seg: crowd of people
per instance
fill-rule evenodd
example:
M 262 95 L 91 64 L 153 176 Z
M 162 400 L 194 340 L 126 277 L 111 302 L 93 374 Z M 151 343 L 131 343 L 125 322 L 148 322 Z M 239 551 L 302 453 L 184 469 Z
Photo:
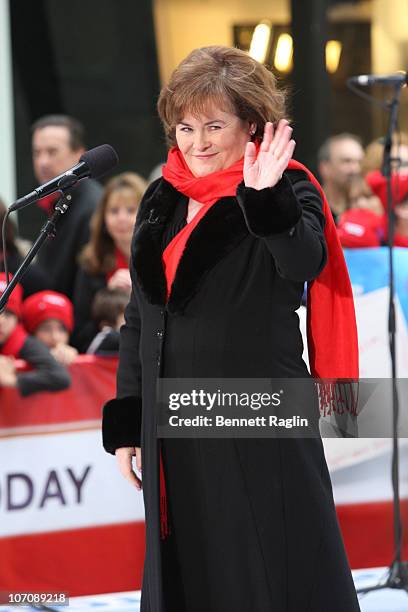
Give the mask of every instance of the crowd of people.
M 123 322 L 125 307 L 129 299 L 131 284 L 129 269 L 130 245 L 138 208 L 147 185 L 145 179 L 133 172 L 125 172 L 111 178 L 104 188 L 92 179 L 81 181 L 72 192 L 72 200 L 69 212 L 59 221 L 58 238 L 46 242 L 35 261 L 12 293 L 5 310 L 0 316 L 0 387 L 16 387 L 23 396 L 38 391 L 56 391 L 69 387 L 70 379 L 67 367 L 79 353 L 103 354 L 117 352 L 119 347 L 119 329 Z M 62 173 L 76 163 L 85 149 L 83 126 L 74 118 L 56 115 L 42 118 L 33 125 L 32 134 L 33 167 L 36 179 L 41 184 Z M 30 245 L 17 236 L 14 223 L 9 221 L 7 225 L 5 249 L 10 277 L 18 269 Z M 38 200 L 38 205 L 46 214 L 50 214 L 58 198 L 58 193 Z M 0 250 L 0 295 L 4 292 L 7 282 L 4 267 L 5 252 Z M 16 359 L 24 359 L 32 369 L 28 371 L 19 371 L 16 367 Z M 0 225 L 7 212 L 6 204 L 0 200 Z
M 322 180 L 322 184 L 333 214 L 342 246 L 346 248 L 359 248 L 378 247 L 388 243 L 387 186 L 387 182 L 381 171 L 384 145 L 377 140 L 368 145 L 364 151 L 360 138 L 352 134 L 343 133 L 330 137 L 321 147 L 318 154 L 319 172 Z M 394 140 L 391 151 L 393 213 L 394 219 L 394 246 L 408 247 L 408 134 L 400 133 Z
M 104 187 L 92 179 L 81 181 L 72 192 L 72 202 L 69 212 L 61 218 L 58 233 L 63 239 L 48 240 L 10 299 L 4 313 L 0 315 L 0 386 L 17 387 L 23 396 L 39 390 L 60 390 L 70 385 L 67 367 L 79 353 L 103 354 L 117 352 L 119 345 L 119 331 L 131 290 L 129 263 L 131 240 L 138 207 L 149 182 L 135 172 L 125 172 L 112 177 Z M 331 136 L 318 151 L 318 170 L 336 225 L 341 244 L 346 248 L 375 247 L 386 244 L 388 239 L 388 224 L 386 212 L 387 185 L 380 171 L 384 146 L 377 140 L 364 149 L 361 141 L 355 134 L 344 133 Z M 41 118 L 32 126 L 32 150 L 34 174 L 39 184 L 46 182 L 76 164 L 85 149 L 84 129 L 80 122 L 70 116 L 54 115 Z M 400 134 L 392 147 L 395 245 L 408 247 L 408 135 Z M 15 273 L 30 245 L 18 237 L 14 223 L 8 222 L 6 230 L 6 249 L 9 272 Z M 58 193 L 38 200 L 38 205 L 47 215 L 53 210 Z M 19 372 L 14 364 L 17 358 L 25 359 L 33 369 Z M 0 200 L 0 225 L 7 211 L 5 203 Z M 4 272 L 0 275 L 0 294 L 5 290 L 6 278 Z M 0 250 L 0 271 L 4 269 L 4 253 Z M 156 179 L 161 173 L 161 164 L 152 171 Z

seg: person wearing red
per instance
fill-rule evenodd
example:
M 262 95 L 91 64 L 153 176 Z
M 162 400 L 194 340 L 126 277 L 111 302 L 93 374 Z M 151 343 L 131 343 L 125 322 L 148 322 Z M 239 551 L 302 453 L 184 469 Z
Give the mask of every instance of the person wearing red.
M 380 199 L 371 189 L 362 176 L 354 179 L 349 186 L 348 199 L 350 208 L 345 211 L 339 218 L 337 225 L 338 236 L 343 247 L 348 248 L 358 248 L 377 247 L 381 246 L 384 238 L 384 212 Z
M 22 312 L 22 285 L 17 284 L 10 296 L 4 312 L 0 314 L 0 387 L 13 387 L 18 389 L 23 397 L 39 391 L 57 391 L 65 389 L 70 386 L 70 376 L 66 369 L 56 361 L 47 348 L 38 340 L 27 333 L 20 321 Z M 17 371 L 16 364 L 17 359 L 25 360 L 32 369 L 28 371 Z M 0 297 L 4 292 L 7 285 L 5 273 L 0 273 Z
M 91 308 L 94 297 L 99 290 L 105 288 L 122 290 L 129 295 L 131 287 L 131 282 L 129 272 L 129 259 L 132 234 L 138 208 L 147 185 L 142 177 L 132 172 L 126 172 L 114 177 L 107 183 L 101 200 L 91 220 L 91 237 L 79 257 L 80 268 L 76 279 L 74 297 L 75 328 L 72 340 L 75 346 L 82 352 L 86 351 L 90 343 L 99 330 L 92 319 Z
M 159 96 L 158 109 L 170 147 L 162 178 L 150 185 L 141 204 L 133 237 L 130 264 L 132 291 L 121 332 L 116 397 L 103 406 L 103 448 L 115 456 L 121 473 L 144 494 L 146 525 L 146 550 L 140 611 L 215 612 L 301 612 L 357 612 L 359 607 L 338 524 L 321 437 L 307 438 L 157 438 L 156 394 L 158 378 L 237 378 L 354 378 L 358 377 L 358 348 L 352 293 L 344 258 L 330 210 L 318 182 L 303 165 L 291 159 L 296 145 L 286 115 L 284 94 L 277 89 L 274 75 L 239 49 L 215 46 L 194 50 L 177 68 Z M 303 347 L 297 314 L 306 280 L 308 284 L 308 343 L 311 373 L 302 359 Z
M 407 168 L 405 164 L 403 171 L 397 172 L 393 172 L 391 178 L 391 188 L 394 205 L 393 211 L 395 224 L 394 246 L 408 247 L 408 177 Z M 387 202 L 387 183 L 386 179 L 378 169 L 367 174 L 366 180 L 375 194 L 380 198 L 384 211 L 383 225 L 384 243 L 388 243 L 388 219 L 386 214 L 388 205 Z
M 48 347 L 55 359 L 66 366 L 71 364 L 78 354 L 77 350 L 73 347 L 69 345 L 69 337 L 73 330 L 73 306 L 71 301 L 64 295 L 60 293 L 51 291 L 43 291 L 36 293 L 28 298 L 23 302 L 22 313 L 22 320 L 26 330 Z

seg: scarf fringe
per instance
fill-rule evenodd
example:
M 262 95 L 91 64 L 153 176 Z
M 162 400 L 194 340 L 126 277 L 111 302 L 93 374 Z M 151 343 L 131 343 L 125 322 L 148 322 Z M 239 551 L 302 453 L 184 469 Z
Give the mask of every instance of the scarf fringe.
M 358 396 L 358 381 L 354 380 L 343 381 L 341 380 L 334 380 L 328 381 L 324 380 L 316 381 L 318 393 L 319 403 L 319 408 L 321 417 L 325 417 L 334 414 L 342 415 L 348 413 L 353 416 L 357 416 Z

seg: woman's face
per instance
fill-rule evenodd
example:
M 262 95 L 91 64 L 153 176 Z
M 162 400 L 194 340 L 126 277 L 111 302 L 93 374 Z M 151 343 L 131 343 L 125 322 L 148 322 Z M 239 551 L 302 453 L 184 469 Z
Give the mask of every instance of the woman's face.
M 135 196 L 131 189 L 126 188 L 112 193 L 109 198 L 106 206 L 104 219 L 107 230 L 109 234 L 112 238 L 116 245 L 131 241 L 134 226 L 138 208 L 138 203 L 135 198 Z
M 245 122 L 232 113 L 224 111 L 216 106 L 210 106 L 206 114 L 195 117 L 187 113 L 176 127 L 176 138 L 178 146 L 183 155 L 186 162 L 194 176 L 199 177 L 227 168 L 243 157 L 246 144 L 250 139 L 250 134 L 253 128 L 249 122 Z

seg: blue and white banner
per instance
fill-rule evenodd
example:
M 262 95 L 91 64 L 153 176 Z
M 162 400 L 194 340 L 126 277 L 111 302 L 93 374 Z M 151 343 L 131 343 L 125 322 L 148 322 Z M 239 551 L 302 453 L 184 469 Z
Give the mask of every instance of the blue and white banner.
M 388 339 L 389 287 L 389 273 L 388 250 L 385 246 L 381 248 L 349 249 L 344 250 L 354 294 L 359 339 L 360 359 L 360 377 L 369 378 L 373 377 L 384 378 L 391 376 L 391 366 Z M 402 248 L 394 248 L 394 269 L 395 295 L 397 338 L 396 336 L 397 377 L 408 377 L 408 249 Z

